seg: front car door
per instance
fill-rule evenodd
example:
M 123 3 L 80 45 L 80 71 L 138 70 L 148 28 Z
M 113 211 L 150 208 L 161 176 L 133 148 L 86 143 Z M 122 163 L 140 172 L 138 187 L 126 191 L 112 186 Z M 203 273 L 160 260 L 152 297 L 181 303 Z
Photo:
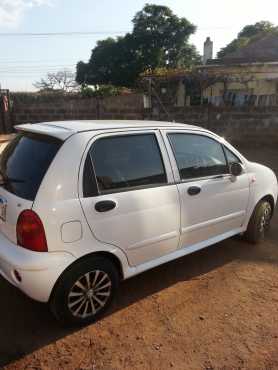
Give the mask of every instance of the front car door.
M 215 242 L 240 232 L 245 219 L 248 202 L 249 192 L 249 185 L 248 174 L 244 172 L 242 175 L 236 178 L 232 177 L 229 171 L 229 161 L 241 160 L 212 135 L 200 132 L 193 132 L 173 131 L 169 130 L 163 132 L 164 139 L 172 161 L 181 201 L 181 235 L 180 248 L 191 246 L 197 243 L 208 241 Z
M 83 195 L 81 197 L 81 203 L 89 225 L 94 235 L 98 240 L 121 248 L 126 254 L 131 265 L 136 266 L 145 262 L 156 259 L 166 254 L 176 251 L 179 245 L 180 217 L 180 205 L 177 187 L 174 183 L 172 171 L 166 149 L 161 134 L 157 129 L 137 132 L 105 133 L 93 138 L 88 150 L 85 154 Z

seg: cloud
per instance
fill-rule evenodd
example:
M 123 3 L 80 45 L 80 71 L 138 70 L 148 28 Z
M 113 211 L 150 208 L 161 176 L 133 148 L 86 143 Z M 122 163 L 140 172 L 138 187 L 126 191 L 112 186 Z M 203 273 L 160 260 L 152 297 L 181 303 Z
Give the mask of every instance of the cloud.
M 50 5 L 50 1 L 48 0 L 0 0 L 0 27 L 5 26 L 10 26 L 17 25 L 20 21 L 22 18 L 24 14 L 28 9 L 40 6 L 46 5 Z

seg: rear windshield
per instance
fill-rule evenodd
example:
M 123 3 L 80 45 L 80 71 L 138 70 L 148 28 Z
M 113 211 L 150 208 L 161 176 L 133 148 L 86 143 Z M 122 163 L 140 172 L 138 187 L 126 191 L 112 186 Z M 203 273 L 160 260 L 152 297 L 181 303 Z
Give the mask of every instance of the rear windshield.
M 62 144 L 62 141 L 52 137 L 30 133 L 20 133 L 15 138 L 4 150 L 0 158 L 0 185 L 10 192 L 22 198 L 33 201 L 35 198 L 41 183 L 51 163 Z

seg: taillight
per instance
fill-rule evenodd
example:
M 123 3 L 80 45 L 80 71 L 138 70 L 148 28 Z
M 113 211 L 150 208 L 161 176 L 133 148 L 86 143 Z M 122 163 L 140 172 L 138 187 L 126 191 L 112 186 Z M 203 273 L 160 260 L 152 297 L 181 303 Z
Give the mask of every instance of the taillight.
M 17 243 L 24 248 L 32 251 L 39 252 L 47 252 L 48 250 L 46 238 L 44 228 L 42 223 L 38 215 L 34 211 L 30 210 L 25 210 L 19 215 L 16 228 L 17 236 Z

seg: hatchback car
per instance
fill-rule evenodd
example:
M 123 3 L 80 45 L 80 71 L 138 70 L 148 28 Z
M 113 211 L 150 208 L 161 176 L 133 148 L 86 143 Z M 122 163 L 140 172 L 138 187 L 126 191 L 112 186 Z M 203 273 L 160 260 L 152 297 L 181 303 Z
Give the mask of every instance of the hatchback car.
M 250 162 L 222 138 L 213 133 L 199 127 L 173 123 L 140 121 L 77 121 L 34 124 L 27 124 L 16 127 L 18 133 L 0 156 L 0 274 L 30 297 L 41 302 L 48 302 L 54 315 L 63 322 L 81 324 L 97 319 L 110 304 L 121 279 L 126 279 L 161 264 L 201 249 L 238 234 L 244 234 L 246 239 L 254 243 L 261 241 L 269 225 L 277 199 L 277 179 L 269 168 Z

